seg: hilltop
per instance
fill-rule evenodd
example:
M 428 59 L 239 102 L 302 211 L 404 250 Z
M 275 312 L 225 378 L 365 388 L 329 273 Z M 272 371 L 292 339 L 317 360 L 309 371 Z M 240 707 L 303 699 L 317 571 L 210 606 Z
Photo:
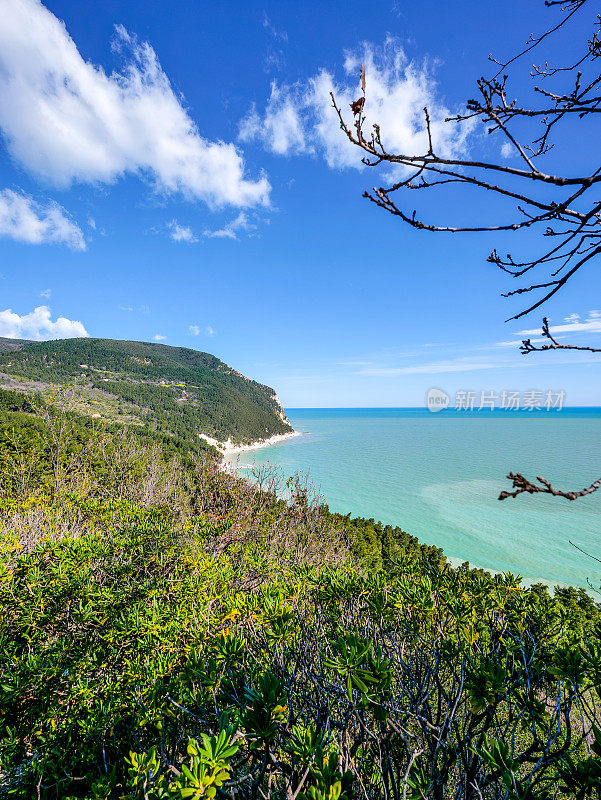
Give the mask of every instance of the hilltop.
M 205 447 L 201 434 L 221 442 L 229 441 L 241 445 L 292 432 L 292 428 L 273 389 L 246 377 L 211 354 L 190 349 L 154 343 L 87 338 L 34 342 L 0 338 L 0 388 L 17 392 L 40 393 L 50 399 L 58 386 L 70 386 L 74 397 L 72 409 L 81 415 L 114 423 L 127 423 L 155 438 L 171 440 L 181 449 Z

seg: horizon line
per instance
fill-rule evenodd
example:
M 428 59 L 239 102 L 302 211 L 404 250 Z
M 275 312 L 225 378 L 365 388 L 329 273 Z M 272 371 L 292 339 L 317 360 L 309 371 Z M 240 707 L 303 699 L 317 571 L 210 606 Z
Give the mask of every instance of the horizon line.
M 285 405 L 283 409 L 294 410 L 428 410 L 427 405 L 413 406 L 365 406 L 361 405 L 345 406 L 293 406 Z M 461 409 L 451 408 L 444 409 L 444 411 L 459 411 L 463 412 L 470 411 L 505 411 L 513 413 L 518 412 L 525 412 L 531 414 L 537 411 L 552 411 L 559 414 L 562 410 L 575 409 L 601 409 L 601 403 L 596 405 L 565 405 L 561 409 L 553 408 L 549 409 L 543 408 L 539 408 L 530 410 L 524 408 L 512 409 L 508 409 L 500 407 L 490 408 L 474 408 L 470 409 L 462 408 Z

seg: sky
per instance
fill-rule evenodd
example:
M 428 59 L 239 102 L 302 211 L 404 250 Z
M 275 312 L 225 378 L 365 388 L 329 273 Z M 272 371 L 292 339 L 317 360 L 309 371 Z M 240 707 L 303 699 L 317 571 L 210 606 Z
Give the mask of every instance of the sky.
M 513 285 L 485 259 L 491 250 L 526 249 L 536 246 L 531 234 L 434 234 L 413 230 L 361 198 L 363 190 L 391 179 L 390 172 L 361 165 L 361 154 L 344 139 L 328 97 L 332 89 L 345 110 L 359 94 L 359 69 L 365 65 L 370 112 L 386 131 L 392 147 L 419 150 L 424 140 L 422 106 L 429 108 L 440 152 L 500 156 L 501 143 L 478 128 L 462 129 L 443 121 L 473 95 L 476 77 L 490 73 L 489 53 L 511 54 L 550 18 L 542 2 L 460 0 L 456 3 L 336 0 L 321 5 L 248 0 L 213 4 L 159 0 L 0 1 L 0 335 L 38 340 L 82 336 L 154 341 L 211 352 L 246 375 L 274 387 L 287 407 L 421 406 L 431 386 L 446 391 L 563 390 L 568 405 L 598 405 L 601 399 L 599 356 L 588 353 L 518 353 L 521 338 L 539 333 L 542 313 L 505 323 L 521 306 L 500 296 Z M 601 346 L 600 276 L 593 266 L 570 282 L 544 310 L 561 341 Z M 512 218 L 512 208 L 491 198 L 442 190 L 428 198 L 402 198 L 434 221 Z M 573 133 L 561 130 L 551 160 L 567 173 L 587 166 L 587 147 L 573 148 Z M 566 56 L 590 33 L 591 19 L 583 14 L 570 33 Z M 526 86 L 524 68 L 511 75 L 517 90 Z

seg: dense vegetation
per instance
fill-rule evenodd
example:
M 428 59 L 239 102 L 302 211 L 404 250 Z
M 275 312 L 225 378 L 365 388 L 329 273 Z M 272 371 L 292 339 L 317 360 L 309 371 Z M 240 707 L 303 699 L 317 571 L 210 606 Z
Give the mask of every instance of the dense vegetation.
M 241 375 L 210 354 L 158 344 L 97 339 L 69 339 L 49 342 L 18 342 L 14 340 L 0 340 L 0 372 L 43 384 L 74 385 L 82 397 L 92 390 L 104 393 L 118 401 L 118 411 L 134 415 L 136 424 L 146 427 L 148 434 L 174 438 L 188 447 L 197 448 L 198 434 L 203 433 L 224 442 L 230 437 L 234 442 L 244 443 L 291 431 L 273 390 Z
M 86 443 L 97 449 L 101 442 L 118 441 L 124 437 L 125 433 L 139 444 L 158 447 L 163 455 L 172 456 L 176 454 L 186 463 L 208 452 L 217 453 L 202 440 L 193 440 L 189 437 L 180 437 L 161 431 L 150 425 L 137 425 L 125 426 L 116 422 L 107 422 L 65 409 L 65 404 L 71 405 L 71 399 L 65 400 L 72 390 L 58 391 L 44 398 L 15 391 L 0 390 L 0 462 L 1 482 L 5 489 L 10 485 L 37 487 L 44 486 L 49 492 L 55 478 L 54 473 L 47 471 L 46 467 L 54 458 L 58 458 L 64 473 L 77 472 L 80 450 L 89 458 L 87 448 L 81 448 Z M 52 418 L 57 420 L 63 417 L 66 439 L 58 454 L 47 421 Z
M 261 798 L 305 800 L 491 798 L 514 800 L 598 797 L 601 786 L 601 735 L 597 729 L 601 688 L 601 615 L 585 591 L 563 589 L 552 598 L 542 585 L 525 590 L 515 577 L 449 567 L 440 549 L 424 546 L 398 528 L 330 513 L 301 478 L 287 479 L 263 469 L 251 484 L 220 470 L 212 454 L 186 461 L 135 438 L 133 431 L 98 429 L 53 405 L 30 412 L 27 398 L 6 393 L 2 400 L 0 510 L 0 797 L 114 799 Z

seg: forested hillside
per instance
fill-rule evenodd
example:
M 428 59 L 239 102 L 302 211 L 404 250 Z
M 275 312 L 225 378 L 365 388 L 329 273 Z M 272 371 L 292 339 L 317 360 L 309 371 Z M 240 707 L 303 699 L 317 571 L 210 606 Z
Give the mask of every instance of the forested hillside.
M 109 422 L 128 422 L 144 429 L 147 435 L 177 441 L 179 447 L 201 447 L 199 433 L 218 439 L 242 444 L 293 431 L 273 390 L 243 376 L 212 355 L 188 349 L 150 343 L 97 339 L 71 339 L 46 342 L 25 342 L 0 338 L 0 386 L 18 391 L 41 392 L 47 396 L 52 394 L 51 385 L 69 385 L 75 397 L 74 408 L 79 413 L 102 418 Z

